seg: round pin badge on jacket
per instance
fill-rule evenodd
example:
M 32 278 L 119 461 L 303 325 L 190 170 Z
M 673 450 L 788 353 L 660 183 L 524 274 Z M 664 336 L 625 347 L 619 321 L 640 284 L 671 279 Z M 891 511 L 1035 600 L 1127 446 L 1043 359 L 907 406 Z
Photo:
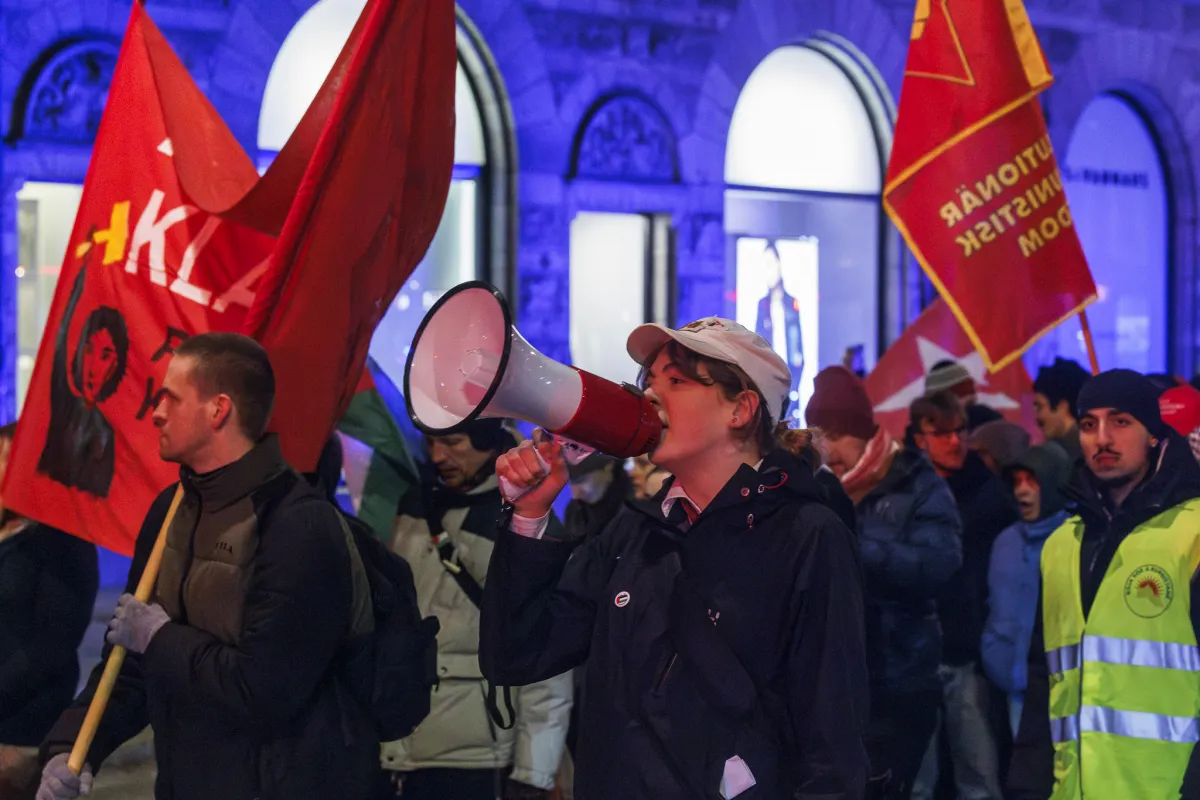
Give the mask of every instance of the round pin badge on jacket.
M 615 606 L 619 608 L 625 607 L 630 601 L 631 597 L 629 593 L 624 590 L 616 595 L 614 602 Z

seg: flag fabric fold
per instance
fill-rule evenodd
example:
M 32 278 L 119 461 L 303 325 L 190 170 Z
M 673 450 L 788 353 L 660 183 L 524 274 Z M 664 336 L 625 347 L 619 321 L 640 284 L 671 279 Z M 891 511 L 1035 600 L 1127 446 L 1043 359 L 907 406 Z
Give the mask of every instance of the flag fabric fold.
M 888 214 L 990 370 L 998 370 L 1013 362 L 1046 332 L 1096 299 L 1096 289 L 1076 234 L 1038 96 L 1053 80 L 1021 0 L 918 0 L 883 199 Z

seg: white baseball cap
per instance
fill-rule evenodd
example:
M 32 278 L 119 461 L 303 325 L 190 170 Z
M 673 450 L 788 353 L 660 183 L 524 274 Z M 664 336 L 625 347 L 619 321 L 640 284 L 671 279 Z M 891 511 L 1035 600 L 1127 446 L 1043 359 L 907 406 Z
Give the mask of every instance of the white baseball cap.
M 779 421 L 786 410 L 792 385 L 792 376 L 784 359 L 775 352 L 767 340 L 736 322 L 718 317 L 706 317 L 676 330 L 657 324 L 644 324 L 635 329 L 627 339 L 627 352 L 642 367 L 650 366 L 649 361 L 668 341 L 675 341 L 687 349 L 702 356 L 739 367 L 750 379 L 767 401 L 767 411 L 773 422 Z

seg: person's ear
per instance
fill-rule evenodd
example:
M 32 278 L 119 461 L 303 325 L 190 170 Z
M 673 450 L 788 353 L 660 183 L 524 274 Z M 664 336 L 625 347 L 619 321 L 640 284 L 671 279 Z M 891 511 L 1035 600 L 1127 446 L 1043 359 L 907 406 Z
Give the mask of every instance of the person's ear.
M 732 416 L 731 427 L 736 428 L 742 427 L 754 419 L 759 407 L 759 397 L 757 393 L 752 391 L 743 391 L 738 397 Z
M 210 423 L 214 430 L 219 430 L 232 420 L 234 407 L 231 399 L 228 395 L 222 394 L 218 394 L 211 400 Z

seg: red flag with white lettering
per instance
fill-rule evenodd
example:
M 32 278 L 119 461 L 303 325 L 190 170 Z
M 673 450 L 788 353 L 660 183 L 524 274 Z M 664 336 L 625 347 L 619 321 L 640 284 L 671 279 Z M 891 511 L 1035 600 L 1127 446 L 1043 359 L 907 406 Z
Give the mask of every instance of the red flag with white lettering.
M 357 386 L 373 329 L 433 239 L 448 190 L 453 163 L 455 52 L 454 5 L 448 0 L 370 0 L 337 62 L 292 137 L 263 179 L 141 6 L 135 2 L 96 141 L 79 211 L 16 437 L 4 487 L 4 503 L 16 511 L 125 554 L 131 553 L 143 515 L 155 495 L 176 478 L 176 468 L 160 460 L 151 414 L 171 352 L 187 336 L 216 329 L 248 332 L 267 346 L 276 373 L 278 396 L 272 426 L 296 467 L 310 468 Z
M 912 402 L 925 393 L 924 384 L 925 376 L 934 365 L 943 360 L 956 360 L 967 368 L 976 384 L 978 402 L 994 409 L 1007 419 L 1023 426 L 1036 438 L 1041 438 L 1034 418 L 1032 381 L 1022 361 L 1018 360 L 997 372 L 989 374 L 982 356 L 974 349 L 969 338 L 945 302 L 939 298 L 923 312 L 886 351 L 865 381 L 865 387 L 874 407 L 877 422 L 897 438 L 902 437 L 909 422 L 909 408 Z
M 3 497 L 6 507 L 128 555 L 152 497 L 177 478 L 177 466 L 161 461 L 151 413 L 172 351 L 187 335 L 210 330 L 239 330 L 253 297 L 238 280 L 272 253 L 274 238 L 202 211 L 181 188 L 175 165 L 177 153 L 164 121 L 149 51 L 176 59 L 139 3 L 135 3 L 109 91 L 109 101 L 98 131 L 80 205 L 10 457 Z M 210 157 L 222 164 L 228 190 L 246 193 L 259 178 L 252 162 L 191 80 L 170 84 L 174 102 L 188 106 L 193 124 L 210 132 Z

